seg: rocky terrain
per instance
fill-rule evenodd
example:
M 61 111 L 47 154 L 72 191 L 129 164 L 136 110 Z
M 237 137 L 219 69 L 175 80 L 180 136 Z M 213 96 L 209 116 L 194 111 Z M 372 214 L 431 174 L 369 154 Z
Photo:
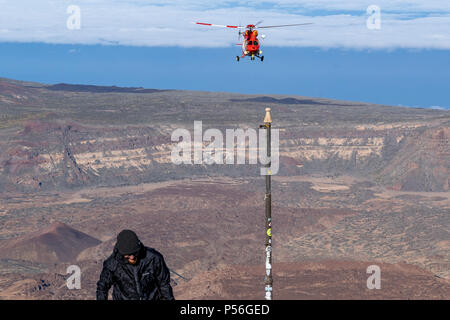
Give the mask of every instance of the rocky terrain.
M 172 164 L 170 156 L 175 143 L 170 136 L 177 127 L 193 131 L 194 121 L 203 121 L 203 129 L 257 129 L 262 122 L 265 107 L 271 107 L 275 128 L 280 130 L 280 171 L 272 178 L 274 238 L 274 298 L 290 299 L 450 299 L 449 225 L 450 199 L 450 111 L 415 109 L 305 97 L 268 96 L 61 84 L 51 85 L 0 79 L 0 299 L 93 299 L 102 261 L 111 253 L 117 233 L 124 228 L 134 228 L 145 244 L 162 252 L 173 272 L 172 278 L 176 299 L 258 299 L 264 297 L 264 179 L 259 173 L 260 165 Z M 79 265 L 82 271 L 82 289 L 70 291 L 65 284 L 67 266 Z M 367 266 L 374 264 L 381 267 L 382 286 L 380 290 L 367 290 Z
M 43 263 L 57 263 L 74 261 L 80 252 L 87 248 L 100 244 L 100 241 L 88 235 L 73 229 L 62 223 L 54 222 L 49 227 L 34 233 L 28 234 L 23 237 L 15 238 L 10 241 L 4 242 L 2 247 L 0 247 L 0 256 L 13 259 L 19 259 Z

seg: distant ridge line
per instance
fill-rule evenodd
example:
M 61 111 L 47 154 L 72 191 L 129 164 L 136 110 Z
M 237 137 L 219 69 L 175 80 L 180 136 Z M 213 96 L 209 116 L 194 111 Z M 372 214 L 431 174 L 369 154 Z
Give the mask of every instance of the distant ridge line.
M 44 87 L 45 89 L 55 91 L 83 92 L 102 93 L 115 93 L 113 92 L 122 93 L 146 93 L 144 94 L 150 93 L 170 91 L 171 90 L 150 89 L 146 89 L 142 87 L 128 87 L 106 86 L 89 85 L 60 83 L 58 84 L 52 85 Z
M 326 103 L 318 101 L 317 101 L 310 99 L 300 99 L 289 97 L 285 98 L 281 98 L 279 99 L 267 96 L 261 96 L 257 97 L 240 99 L 230 99 L 230 101 L 237 102 L 250 102 L 265 103 L 286 104 L 290 104 L 290 105 L 294 104 L 315 105 L 322 105 Z

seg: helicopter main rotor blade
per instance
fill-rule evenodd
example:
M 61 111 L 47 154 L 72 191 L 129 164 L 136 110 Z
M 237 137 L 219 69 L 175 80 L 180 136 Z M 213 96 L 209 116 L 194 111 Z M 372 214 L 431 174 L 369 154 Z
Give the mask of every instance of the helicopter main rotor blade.
M 259 29 L 264 28 L 271 28 L 284 27 L 295 26 L 310 25 L 314 23 L 303 23 L 301 24 L 295 24 L 283 25 L 267 26 L 262 26 L 258 27 Z
M 224 25 L 211 24 L 209 23 L 195 22 L 195 24 L 203 25 L 207 26 L 220 27 L 228 28 L 239 29 L 245 28 L 242 26 Z
M 261 22 L 262 24 L 263 20 L 258 21 L 255 25 L 256 26 L 258 26 Z

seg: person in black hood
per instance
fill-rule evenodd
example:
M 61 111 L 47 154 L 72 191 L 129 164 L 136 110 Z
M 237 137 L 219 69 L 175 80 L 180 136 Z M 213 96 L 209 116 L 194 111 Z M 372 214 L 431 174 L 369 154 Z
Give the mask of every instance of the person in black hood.
M 104 261 L 103 266 L 97 286 L 96 294 L 97 300 L 107 300 L 109 290 L 113 285 L 112 300 L 174 300 L 173 292 L 170 283 L 170 272 L 161 254 L 153 248 L 145 247 L 139 240 L 136 234 L 130 230 L 122 230 L 117 237 L 117 242 L 111 255 Z

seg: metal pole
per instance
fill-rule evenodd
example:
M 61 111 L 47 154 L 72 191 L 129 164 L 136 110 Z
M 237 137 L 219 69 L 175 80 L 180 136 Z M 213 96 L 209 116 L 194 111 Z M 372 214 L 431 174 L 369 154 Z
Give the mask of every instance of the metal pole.
M 269 108 L 265 108 L 266 114 L 264 120 L 264 126 L 262 126 L 266 129 L 267 139 L 267 159 L 270 159 L 266 165 L 267 169 L 266 174 L 266 182 L 265 205 L 265 214 L 266 218 L 265 225 L 266 238 L 265 243 L 266 269 L 266 273 L 264 281 L 265 285 L 265 300 L 272 300 L 273 296 L 273 292 L 272 287 L 273 283 L 272 272 L 272 233 L 271 229 L 272 225 L 271 206 L 271 169 L 270 171 L 271 163 L 271 126 L 272 120 L 270 112 L 272 110 Z

